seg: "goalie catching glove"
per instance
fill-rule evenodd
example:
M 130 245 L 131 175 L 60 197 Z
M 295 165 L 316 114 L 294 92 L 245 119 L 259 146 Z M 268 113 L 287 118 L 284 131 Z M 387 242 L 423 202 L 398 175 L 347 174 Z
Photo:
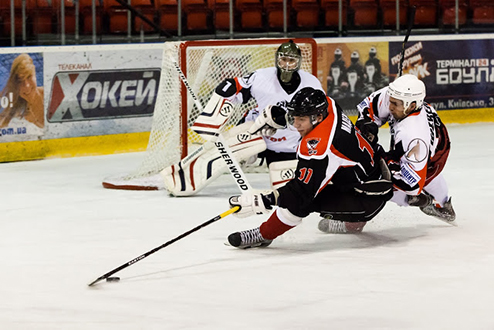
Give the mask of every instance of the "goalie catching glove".
M 287 112 L 282 108 L 278 106 L 274 105 L 269 105 L 262 110 L 259 115 L 256 119 L 254 123 L 247 132 L 252 135 L 259 133 L 264 136 L 271 136 L 275 134 L 277 129 L 286 128 L 287 124 Z
M 240 195 L 230 196 L 229 203 L 231 207 L 239 206 L 241 208 L 233 214 L 240 218 L 248 217 L 255 214 L 259 215 L 268 213 L 272 210 L 274 205 L 276 205 L 278 194 L 277 190 L 274 191 L 247 193 Z

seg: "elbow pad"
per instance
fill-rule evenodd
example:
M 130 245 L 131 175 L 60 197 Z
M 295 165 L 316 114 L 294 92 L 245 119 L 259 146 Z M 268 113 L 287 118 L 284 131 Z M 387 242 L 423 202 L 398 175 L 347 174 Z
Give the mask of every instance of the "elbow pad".
M 235 79 L 226 79 L 218 85 L 215 91 L 217 94 L 225 98 L 228 98 L 233 96 L 237 94 L 237 88 Z

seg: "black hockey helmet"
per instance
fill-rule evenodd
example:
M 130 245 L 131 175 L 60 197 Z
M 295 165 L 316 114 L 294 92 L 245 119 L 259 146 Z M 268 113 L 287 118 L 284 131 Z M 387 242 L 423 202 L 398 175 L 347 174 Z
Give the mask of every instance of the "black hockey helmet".
M 292 40 L 291 40 L 280 45 L 276 52 L 275 59 L 275 65 L 279 72 L 279 76 L 282 81 L 283 82 L 287 83 L 291 81 L 293 73 L 299 70 L 301 66 L 302 59 L 301 48 Z
M 326 96 L 324 92 L 320 90 L 315 89 L 311 87 L 305 87 L 297 92 L 290 101 L 287 106 L 288 114 L 291 121 L 294 116 L 311 116 L 311 120 L 313 124 L 317 123 L 317 116 L 322 115 L 325 119 L 328 114 L 328 101 Z

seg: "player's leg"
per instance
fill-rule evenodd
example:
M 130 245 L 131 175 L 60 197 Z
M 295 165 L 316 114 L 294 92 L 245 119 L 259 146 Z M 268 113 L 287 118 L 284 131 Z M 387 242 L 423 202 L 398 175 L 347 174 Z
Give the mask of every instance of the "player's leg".
M 317 210 L 323 219 L 318 223 L 318 229 L 327 233 L 340 233 L 344 234 L 349 233 L 361 233 L 367 222 L 374 218 L 383 208 L 389 198 L 382 195 L 373 196 L 364 194 L 358 194 L 354 192 L 343 192 L 331 187 L 327 186 L 317 198 L 315 202 Z
M 442 174 L 439 174 L 427 185 L 424 187 L 424 191 L 429 194 L 434 198 L 434 201 L 428 205 L 420 207 L 421 211 L 428 215 L 433 216 L 439 219 L 447 222 L 453 224 L 456 218 L 456 215 L 452 205 L 451 198 L 448 194 L 448 187 L 445 179 Z
M 230 234 L 228 238 L 229 243 L 233 246 L 239 248 L 265 247 L 271 244 L 273 240 L 296 226 L 302 222 L 302 218 L 292 214 L 289 210 L 279 207 L 274 212 L 273 211 L 268 219 L 258 227 L 253 229 L 237 232 Z
M 221 157 L 213 142 L 208 141 L 199 149 L 194 151 L 178 163 L 165 168 L 161 173 L 165 184 L 165 188 L 174 196 L 190 196 L 200 191 L 219 176 L 225 172 L 227 168 L 225 162 Z M 224 137 L 238 162 L 241 162 L 265 150 L 266 145 L 262 137 L 253 135 L 248 135 L 246 139 L 239 139 L 238 136 L 249 128 L 252 122 L 247 122 L 243 124 L 235 127 L 225 133 Z

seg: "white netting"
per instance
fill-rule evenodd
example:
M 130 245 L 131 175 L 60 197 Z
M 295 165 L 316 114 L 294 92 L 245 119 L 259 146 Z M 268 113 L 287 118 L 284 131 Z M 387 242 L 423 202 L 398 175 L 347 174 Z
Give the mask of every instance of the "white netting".
M 185 143 L 181 142 L 186 138 L 188 142 L 188 152 L 203 142 L 199 136 L 189 129 L 182 133 L 181 119 L 183 111 L 187 111 L 187 124 L 188 128 L 192 125 L 200 113 L 186 89 L 183 85 L 175 65 L 179 64 L 186 77 L 189 84 L 204 108 L 213 91 L 224 79 L 243 76 L 257 69 L 274 66 L 276 49 L 287 40 L 273 39 L 262 39 L 252 45 L 252 41 L 234 40 L 190 42 L 165 42 L 164 47 L 159 90 L 153 117 L 153 122 L 149 141 L 144 161 L 138 169 L 126 176 L 104 180 L 109 184 L 104 186 L 110 188 L 138 189 L 139 185 L 147 185 L 152 178 L 164 168 L 180 161 Z M 301 47 L 303 59 L 301 69 L 313 73 L 312 55 L 315 50 L 314 43 L 304 42 L 293 40 Z M 230 117 L 227 127 L 237 124 L 247 110 L 256 106 L 256 102 L 252 100 L 248 103 L 243 105 L 237 105 L 234 114 Z M 182 99 L 184 92 L 187 98 L 187 110 Z

